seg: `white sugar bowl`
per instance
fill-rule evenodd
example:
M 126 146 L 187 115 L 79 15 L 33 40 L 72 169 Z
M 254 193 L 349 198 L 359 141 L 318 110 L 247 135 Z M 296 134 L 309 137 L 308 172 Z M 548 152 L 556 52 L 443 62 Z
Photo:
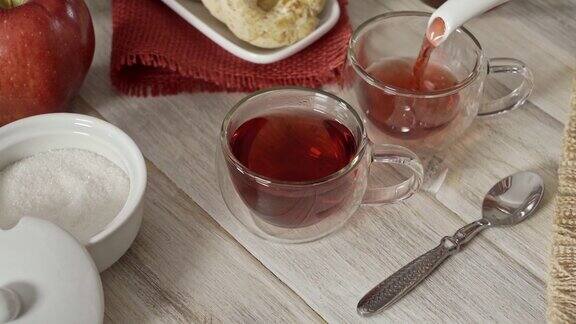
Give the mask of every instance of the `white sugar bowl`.
M 147 176 L 145 161 L 139 149 L 132 139 L 120 129 L 111 124 L 96 118 L 78 114 L 58 113 L 41 115 L 22 119 L 0 128 L 0 170 L 12 163 L 35 154 L 57 149 L 81 149 L 96 153 L 106 158 L 115 164 L 126 173 L 130 182 L 129 192 L 124 206 L 120 211 L 104 229 L 90 238 L 84 245 L 90 254 L 98 270 L 102 272 L 113 264 L 128 250 L 138 233 L 142 219 L 142 210 L 141 206 L 146 186 Z

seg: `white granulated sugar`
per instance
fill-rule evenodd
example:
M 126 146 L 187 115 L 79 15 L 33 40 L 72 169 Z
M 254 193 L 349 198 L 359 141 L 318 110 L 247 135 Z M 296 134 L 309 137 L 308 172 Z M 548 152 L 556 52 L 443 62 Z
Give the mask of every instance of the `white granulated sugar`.
M 81 242 L 85 243 L 93 236 L 105 228 L 124 206 L 129 192 L 130 182 L 124 171 L 107 159 L 97 154 L 88 151 L 76 149 L 63 149 L 45 152 L 17 161 L 0 171 L 0 228 L 7 228 L 16 224 L 21 217 L 28 216 L 46 219 L 58 225 L 72 234 Z

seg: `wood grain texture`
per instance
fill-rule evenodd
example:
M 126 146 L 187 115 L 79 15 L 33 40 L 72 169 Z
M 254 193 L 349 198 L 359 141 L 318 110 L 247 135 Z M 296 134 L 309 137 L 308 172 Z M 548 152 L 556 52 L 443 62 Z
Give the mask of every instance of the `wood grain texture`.
M 185 312 L 215 320 L 249 322 L 255 318 L 234 308 L 223 314 L 212 308 L 200 313 L 198 305 L 206 302 L 203 298 L 195 299 L 186 297 L 200 280 L 215 281 L 211 268 L 192 268 L 175 284 L 177 270 L 160 268 L 165 253 L 175 256 L 169 249 L 177 249 L 183 257 L 200 253 L 197 248 L 185 251 L 162 241 L 162 231 L 179 233 L 174 227 L 189 227 L 196 222 L 187 217 L 188 209 L 177 206 L 191 198 L 267 268 L 324 319 L 330 322 L 362 322 L 355 312 L 356 301 L 371 287 L 417 256 L 436 245 L 440 238 L 479 216 L 479 207 L 484 194 L 500 177 L 522 169 L 534 169 L 544 176 L 548 190 L 543 209 L 533 218 L 513 228 L 488 230 L 465 250 L 451 259 L 426 282 L 394 307 L 369 321 L 490 322 L 544 322 L 544 291 L 550 235 L 551 200 L 556 188 L 555 177 L 562 129 L 567 110 L 571 75 L 575 67 L 574 56 L 576 45 L 571 37 L 576 30 L 576 1 L 524 0 L 511 3 L 471 22 L 469 26 L 490 54 L 516 57 L 525 61 L 534 71 L 537 89 L 523 109 L 498 118 L 478 120 L 462 140 L 455 144 L 444 158 L 450 169 L 447 181 L 435 198 L 420 193 L 405 203 L 392 206 L 362 207 L 342 231 L 318 242 L 302 245 L 279 245 L 262 241 L 240 228 L 226 209 L 217 188 L 214 160 L 219 125 L 226 111 L 245 94 L 203 93 L 154 98 L 133 98 L 118 96 L 111 87 L 108 74 L 111 34 L 109 2 L 89 1 L 96 26 L 98 46 L 94 64 L 81 93 L 82 98 L 106 119 L 124 129 L 138 144 L 147 158 L 167 177 L 150 184 L 159 188 L 151 211 L 168 210 L 177 221 L 153 223 L 163 231 L 143 230 L 147 244 L 137 245 L 117 267 L 121 279 L 104 277 L 110 290 L 131 283 L 131 292 L 120 293 L 107 302 L 112 314 L 121 312 L 141 315 L 141 321 L 179 321 Z M 354 25 L 378 13 L 393 10 L 429 9 L 416 0 L 351 1 L 349 10 Z M 280 289 L 276 298 L 288 307 L 285 318 L 265 310 L 252 310 L 260 315 L 256 319 L 268 322 L 315 319 L 301 304 L 301 300 L 270 278 L 270 289 Z M 131 275 L 154 264 L 155 279 L 179 293 L 162 298 L 175 301 L 175 305 L 154 314 L 154 304 L 148 296 L 162 293 L 162 287 L 153 286 L 140 275 L 129 281 Z M 242 303 L 268 309 L 269 306 L 257 306 L 253 296 L 243 296 Z M 226 256 L 233 261 L 241 251 L 231 250 Z M 232 303 L 227 296 L 219 295 L 223 302 Z M 111 321 L 122 318 L 109 315 Z M 210 254 L 203 254 L 208 258 L 218 258 Z M 244 285 L 235 292 L 241 294 Z M 149 293 L 139 295 L 140 289 Z

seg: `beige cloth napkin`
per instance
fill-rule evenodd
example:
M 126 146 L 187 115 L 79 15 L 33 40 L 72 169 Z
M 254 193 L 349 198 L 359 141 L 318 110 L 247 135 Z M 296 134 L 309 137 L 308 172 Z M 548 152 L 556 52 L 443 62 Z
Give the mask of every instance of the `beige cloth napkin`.
M 576 323 L 576 80 L 573 87 L 570 118 L 565 130 L 562 161 L 559 170 L 559 181 L 553 232 L 553 242 L 551 262 L 548 285 L 548 307 L 547 314 L 549 323 Z

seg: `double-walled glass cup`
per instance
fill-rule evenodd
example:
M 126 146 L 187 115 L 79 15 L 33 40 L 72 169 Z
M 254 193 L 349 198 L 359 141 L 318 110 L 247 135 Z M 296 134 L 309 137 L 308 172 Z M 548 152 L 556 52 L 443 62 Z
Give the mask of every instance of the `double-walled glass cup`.
M 360 110 L 365 121 L 369 137 L 375 143 L 397 144 L 411 149 L 425 159 L 441 151 L 462 135 L 477 115 L 482 116 L 493 115 L 508 111 L 522 105 L 532 91 L 533 83 L 531 72 L 522 62 L 511 58 L 495 58 L 487 59 L 479 42 L 466 28 L 459 28 L 444 42 L 432 52 L 430 63 L 449 72 L 455 79 L 452 86 L 434 90 L 416 91 L 398 87 L 379 78 L 378 73 L 387 72 L 389 77 L 395 67 L 389 60 L 399 64 L 415 59 L 421 48 L 430 14 L 422 12 L 406 12 L 385 13 L 370 19 L 359 26 L 355 31 L 349 44 L 345 80 L 346 98 Z M 505 94 L 499 93 L 497 99 L 489 98 L 486 94 L 485 83 L 505 90 Z M 388 71 L 378 71 L 383 65 Z M 432 68 L 426 72 L 434 73 Z
M 278 242 L 295 243 L 315 240 L 331 233 L 342 226 L 352 215 L 362 203 L 391 203 L 402 200 L 412 195 L 421 185 L 423 172 L 421 163 L 416 155 L 406 148 L 395 145 L 375 145 L 369 141 L 362 121 L 358 113 L 343 100 L 329 93 L 319 90 L 292 87 L 271 89 L 257 92 L 243 99 L 233 107 L 223 121 L 220 136 L 220 147 L 217 158 L 218 177 L 222 195 L 233 216 L 239 220 L 247 229 L 261 237 Z M 255 173 L 242 164 L 233 154 L 230 144 L 231 138 L 236 130 L 246 121 L 280 111 L 287 108 L 296 113 L 302 112 L 303 116 L 312 111 L 345 126 L 353 134 L 357 149 L 350 161 L 345 167 L 325 177 L 312 181 L 279 181 Z M 409 179 L 398 184 L 373 190 L 367 190 L 368 175 L 371 164 L 385 164 L 405 170 L 410 174 Z

